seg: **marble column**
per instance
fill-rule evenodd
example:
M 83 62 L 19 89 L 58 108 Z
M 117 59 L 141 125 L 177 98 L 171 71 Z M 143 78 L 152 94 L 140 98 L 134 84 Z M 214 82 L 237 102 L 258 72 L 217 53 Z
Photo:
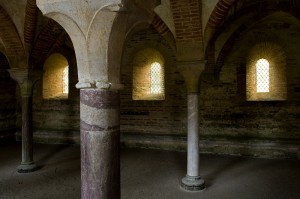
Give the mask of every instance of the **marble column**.
M 200 191 L 205 189 L 205 185 L 204 180 L 200 177 L 199 158 L 199 117 L 198 119 L 199 113 L 198 114 L 199 106 L 198 102 L 199 98 L 199 83 L 201 74 L 204 69 L 205 65 L 205 61 L 192 61 L 190 62 L 178 62 L 178 66 L 179 70 L 184 77 L 187 88 L 187 105 L 188 109 L 187 114 L 187 128 L 188 132 L 187 139 L 187 172 L 186 176 L 182 179 L 181 183 L 181 187 L 186 190 L 191 191 Z
M 81 198 L 106 199 L 120 199 L 120 155 L 119 150 L 120 134 L 119 110 L 120 106 L 119 91 L 100 89 L 80 89 L 80 118 L 81 140 Z
M 37 70 L 29 69 L 15 69 L 17 68 L 8 70 L 12 78 L 17 81 L 17 82 L 20 87 L 22 103 L 22 160 L 21 164 L 17 168 L 19 173 L 26 173 L 34 171 L 38 168 L 37 167 L 33 159 L 33 142 L 32 119 L 32 97 L 33 87 L 37 80 L 41 79 L 42 72 Z

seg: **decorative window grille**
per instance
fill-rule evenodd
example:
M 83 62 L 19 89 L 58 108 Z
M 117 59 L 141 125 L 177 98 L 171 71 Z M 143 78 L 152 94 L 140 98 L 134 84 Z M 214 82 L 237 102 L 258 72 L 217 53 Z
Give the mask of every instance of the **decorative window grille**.
M 163 79 L 161 69 L 162 71 L 161 64 L 157 62 L 155 62 L 151 64 L 150 75 L 150 93 L 153 94 L 158 94 L 162 93 L 163 83 Z
M 264 59 L 259 59 L 256 63 L 256 87 L 257 93 L 269 92 L 270 79 L 269 76 L 269 64 L 268 60 Z
M 63 71 L 63 92 L 64 94 L 68 94 L 69 92 L 69 66 L 66 66 Z

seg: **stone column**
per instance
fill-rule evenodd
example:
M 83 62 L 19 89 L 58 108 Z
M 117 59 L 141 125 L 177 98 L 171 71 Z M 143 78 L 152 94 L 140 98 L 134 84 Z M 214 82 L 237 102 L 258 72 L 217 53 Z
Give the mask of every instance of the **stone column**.
M 120 104 L 119 93 L 117 90 L 95 89 L 80 89 L 80 118 L 81 140 L 81 198 L 106 199 L 120 199 L 120 155 L 119 151 L 120 133 L 119 110 Z
M 12 78 L 17 81 L 20 87 L 21 92 L 22 106 L 22 161 L 18 168 L 18 173 L 26 173 L 31 172 L 36 170 L 37 168 L 33 160 L 33 143 L 32 120 L 32 95 L 33 87 L 36 81 L 40 79 L 42 72 L 37 70 L 29 69 L 19 69 L 16 68 L 8 70 Z
M 200 76 L 205 66 L 205 61 L 195 61 L 193 62 L 178 62 L 179 71 L 180 71 L 184 78 L 187 86 L 187 95 L 188 93 L 187 100 L 188 111 L 187 124 L 188 129 L 187 142 L 187 172 L 186 176 L 182 179 L 181 184 L 182 188 L 189 191 L 199 191 L 205 188 L 204 180 L 200 177 L 199 162 L 199 125 L 198 114 L 199 105 L 198 107 L 199 91 L 199 84 Z

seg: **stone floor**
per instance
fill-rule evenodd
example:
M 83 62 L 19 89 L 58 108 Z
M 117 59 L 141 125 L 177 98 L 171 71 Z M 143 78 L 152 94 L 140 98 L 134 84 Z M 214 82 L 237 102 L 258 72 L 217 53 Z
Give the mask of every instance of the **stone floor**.
M 179 186 L 180 179 L 185 175 L 186 167 L 186 153 L 153 150 L 131 149 L 123 149 L 121 155 L 121 191 L 122 199 L 216 199 L 300 199 L 300 160 L 275 160 L 209 155 L 201 155 L 201 173 L 207 184 L 207 189 L 202 192 L 192 193 L 181 190 Z M 80 198 L 80 163 L 79 146 L 55 145 L 48 145 L 36 144 L 34 148 L 35 158 L 36 162 L 40 165 L 40 170 L 29 174 L 20 174 L 16 172 L 16 168 L 20 161 L 21 157 L 21 150 L 20 143 L 6 145 L 0 145 L 0 199 L 22 198 L 33 199 L 73 199 Z

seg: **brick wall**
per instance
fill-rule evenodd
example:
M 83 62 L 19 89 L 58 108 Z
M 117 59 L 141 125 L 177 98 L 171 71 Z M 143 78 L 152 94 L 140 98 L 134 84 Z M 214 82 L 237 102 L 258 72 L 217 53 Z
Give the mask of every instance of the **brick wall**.
M 69 65 L 69 94 L 68 99 L 61 99 L 57 98 L 51 99 L 43 99 L 43 81 L 41 80 L 37 82 L 34 88 L 33 105 L 33 117 L 34 137 L 35 141 L 41 142 L 52 143 L 79 143 L 80 129 L 79 120 L 80 122 L 79 103 L 79 90 L 75 88 L 75 84 L 78 82 L 76 60 L 74 54 L 70 52 L 70 54 L 66 51 L 57 53 L 62 53 L 67 60 Z M 20 127 L 20 120 L 21 116 L 19 112 L 18 117 L 18 124 Z
M 137 33 L 134 35 L 127 41 L 123 58 L 121 76 L 122 74 L 122 83 L 126 86 L 121 92 L 121 132 L 124 134 L 144 134 L 151 135 L 155 134 L 164 135 L 181 135 L 186 133 L 186 96 L 185 85 L 183 84 L 183 80 L 178 71 L 175 64 L 174 52 L 167 44 L 165 40 L 153 29 L 148 29 Z M 165 100 L 137 100 L 139 101 L 132 100 L 133 61 L 136 54 L 145 48 L 152 48 L 158 51 L 163 56 L 165 63 L 164 62 L 165 70 Z
M 201 14 L 201 1 L 195 0 L 171 0 L 171 7 L 172 9 L 176 32 L 176 40 L 180 42 L 181 41 L 202 41 L 202 35 Z
M 300 93 L 299 89 L 300 83 L 300 59 L 298 55 L 300 47 L 300 42 L 298 34 L 298 27 L 278 21 L 270 20 L 258 24 L 249 31 L 247 31 L 235 39 L 231 50 L 227 55 L 222 68 L 219 74 L 219 80 L 212 84 L 202 83 L 201 102 L 201 112 L 200 117 L 202 122 L 201 129 L 201 134 L 206 136 L 217 137 L 233 137 L 246 140 L 250 138 L 272 140 L 290 140 L 299 142 L 300 136 L 300 127 L 299 123 L 300 115 Z M 263 41 L 268 41 L 277 43 L 284 48 L 286 58 L 287 92 L 287 101 L 258 101 L 256 102 L 246 101 L 246 66 L 248 54 L 254 45 Z

